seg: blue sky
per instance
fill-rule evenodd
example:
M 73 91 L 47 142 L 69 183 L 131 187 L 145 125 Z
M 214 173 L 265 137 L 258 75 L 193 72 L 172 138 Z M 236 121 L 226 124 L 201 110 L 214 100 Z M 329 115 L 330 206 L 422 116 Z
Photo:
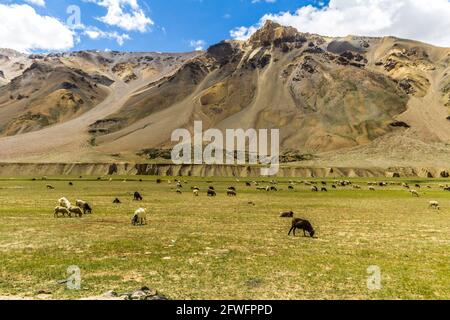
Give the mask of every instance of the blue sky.
M 302 31 L 335 36 L 354 34 L 373 36 L 395 35 L 401 37 L 415 39 L 442 46 L 450 46 L 450 0 L 434 0 L 426 2 L 421 0 L 322 0 L 137 0 L 0 0 L 0 47 L 7 47 L 26 52 L 64 51 L 94 49 L 105 50 L 182 52 L 205 48 L 224 39 L 246 39 L 268 18 L 285 25 L 291 25 Z
M 127 30 L 115 25 L 111 25 L 98 20 L 107 14 L 108 8 L 98 5 L 99 1 L 79 0 L 45 0 L 45 6 L 34 4 L 40 1 L 20 1 L 0 0 L 0 3 L 9 5 L 16 4 L 29 4 L 39 15 L 55 17 L 65 24 L 70 15 L 66 12 L 69 5 L 77 5 L 81 10 L 81 23 L 85 26 L 94 27 L 108 33 L 126 34 L 130 39 L 125 40 L 121 46 L 114 38 L 101 38 L 93 39 L 79 31 L 79 41 L 69 50 L 100 49 L 106 49 L 126 51 L 155 51 L 172 52 L 189 51 L 216 43 L 224 39 L 230 39 L 230 30 L 236 27 L 256 24 L 264 14 L 292 10 L 315 1 L 299 0 L 262 0 L 258 1 L 250 0 L 137 0 L 140 9 L 153 24 L 148 24 L 144 32 L 137 30 Z M 124 12 L 130 12 L 129 6 L 124 6 Z

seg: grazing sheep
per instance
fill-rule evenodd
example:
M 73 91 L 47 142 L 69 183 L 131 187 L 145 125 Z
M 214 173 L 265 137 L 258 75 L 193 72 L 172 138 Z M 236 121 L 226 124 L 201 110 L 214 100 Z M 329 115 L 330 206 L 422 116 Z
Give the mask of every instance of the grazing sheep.
M 209 190 L 213 190 L 214 191 L 215 190 L 214 186 L 209 186 Z
M 293 211 L 290 211 L 286 212 L 281 212 L 280 215 L 281 218 L 293 218 L 294 214 L 294 212 Z
M 199 195 L 199 190 L 195 189 L 194 191 L 193 189 L 193 195 L 196 197 L 200 196 Z
M 337 186 L 336 185 L 332 185 L 333 190 L 334 189 L 337 189 Z
M 328 192 L 327 188 L 323 187 L 321 188 L 321 192 Z
M 232 186 L 227 189 L 229 190 L 236 191 L 236 188 Z
M 86 213 L 92 214 L 92 209 L 90 205 L 85 201 L 81 200 L 76 200 L 76 206 L 77 206 L 83 210 L 83 214 L 88 214 Z
M 266 191 L 266 188 L 264 187 L 257 187 L 257 190 L 260 191 Z
M 146 225 L 147 223 L 147 216 L 146 209 L 144 208 L 140 208 L 136 210 L 131 221 L 133 226 L 140 225 Z
M 59 206 L 64 207 L 68 209 L 72 206 L 70 202 L 67 198 L 64 197 L 58 200 L 58 202 Z
M 247 182 L 246 181 L 246 186 L 249 187 L 251 187 L 251 183 Z
M 233 197 L 237 196 L 237 195 L 236 191 L 230 190 L 229 191 L 228 189 L 227 194 L 229 197 Z
M 177 189 L 176 192 L 178 194 L 182 194 L 182 191 L 179 189 Z
M 57 218 L 58 218 L 59 214 L 62 214 L 63 216 L 67 215 L 70 215 L 69 210 L 67 208 L 59 206 L 57 206 L 56 208 L 55 206 L 54 213 L 54 217 Z
M 450 187 L 446 187 L 445 186 L 444 191 L 450 191 Z
M 292 222 L 292 226 L 288 234 L 289 235 L 290 235 L 292 231 L 295 237 L 296 229 L 303 230 L 304 235 L 306 238 L 306 232 L 308 232 L 310 236 L 310 237 L 314 237 L 315 231 L 310 222 L 306 220 L 298 218 L 294 218 Z
M 376 191 L 376 189 L 375 188 L 371 186 L 370 188 L 369 186 L 369 191 Z
M 278 190 L 275 186 L 271 186 L 273 187 L 270 187 L 270 191 L 274 191 L 277 192 Z
M 46 188 L 50 190 L 54 190 L 56 188 L 51 185 L 47 185 Z
M 420 189 L 422 187 L 418 184 L 415 184 L 415 187 Z
M 134 195 L 134 201 L 142 201 L 143 199 L 143 198 L 139 192 L 135 192 Z
M 213 197 L 217 196 L 216 192 L 213 190 L 209 189 L 207 192 L 207 196 L 209 197 Z
M 74 186 L 73 182 L 69 182 L 69 186 Z
M 121 203 L 120 199 L 116 198 L 115 199 L 113 202 L 113 204 L 121 204 Z
M 312 192 L 318 192 L 318 190 L 317 186 L 313 186 L 311 189 Z
M 291 184 L 290 186 L 288 186 L 289 191 L 290 190 L 294 190 L 294 188 Z
M 74 206 L 73 206 L 69 208 L 69 214 L 70 218 L 74 213 L 76 218 L 77 216 L 81 218 L 83 214 L 83 212 L 81 208 Z
M 419 193 L 415 190 L 410 190 L 410 192 L 412 195 L 413 196 L 420 197 Z
M 429 208 L 433 208 L 435 209 L 440 210 L 440 206 L 438 201 L 430 201 L 429 204 Z
M 156 182 L 157 184 L 161 184 L 162 182 L 162 180 L 161 179 L 157 179 Z
M 362 188 L 358 185 L 353 185 L 353 188 L 358 190 Z

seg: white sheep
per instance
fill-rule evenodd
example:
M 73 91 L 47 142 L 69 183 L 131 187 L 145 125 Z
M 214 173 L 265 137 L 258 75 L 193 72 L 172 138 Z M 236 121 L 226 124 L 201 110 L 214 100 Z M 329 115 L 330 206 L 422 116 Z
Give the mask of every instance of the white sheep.
M 413 196 L 420 197 L 419 193 L 415 190 L 410 190 L 410 192 L 412 195 Z
M 81 200 L 76 200 L 76 206 L 82 209 L 83 210 L 83 214 L 90 213 L 90 214 L 92 213 L 92 209 L 90 205 L 85 201 Z
M 56 208 L 55 206 L 54 213 L 54 217 L 57 218 L 61 213 L 64 217 L 67 213 L 67 215 L 70 215 L 70 213 L 68 209 L 69 208 L 58 206 Z
M 193 195 L 196 197 L 200 196 L 199 195 L 199 190 L 198 189 L 194 189 L 193 191 Z
M 135 211 L 135 212 L 132 219 L 132 224 L 136 226 L 136 225 L 140 224 L 141 225 L 147 224 L 147 216 L 146 209 L 144 208 L 140 208 Z
M 72 206 L 70 202 L 67 198 L 64 197 L 58 200 L 59 206 L 64 207 L 68 209 Z
M 440 210 L 440 206 L 438 201 L 430 201 L 429 204 L 429 208 L 433 208 L 435 209 Z
M 75 206 L 71 206 L 68 210 L 69 210 L 69 215 L 71 218 L 72 213 L 81 218 L 83 214 L 83 212 L 81 208 Z

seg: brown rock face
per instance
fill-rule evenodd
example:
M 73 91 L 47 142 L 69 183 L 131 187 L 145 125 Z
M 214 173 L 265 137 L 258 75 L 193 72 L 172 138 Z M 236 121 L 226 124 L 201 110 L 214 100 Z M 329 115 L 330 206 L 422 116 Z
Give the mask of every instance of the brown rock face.
M 303 40 L 300 34 L 294 27 L 285 27 L 279 24 L 269 20 L 267 20 L 263 28 L 262 28 L 252 35 L 249 41 L 254 48 L 259 47 L 265 47 L 274 44 L 278 47 L 283 43 L 295 42 Z

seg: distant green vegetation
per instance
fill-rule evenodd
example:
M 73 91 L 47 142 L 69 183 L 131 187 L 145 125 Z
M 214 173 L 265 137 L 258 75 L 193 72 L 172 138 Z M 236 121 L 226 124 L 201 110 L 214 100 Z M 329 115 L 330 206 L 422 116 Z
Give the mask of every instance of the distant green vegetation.
M 327 192 L 312 193 L 308 185 L 297 183 L 294 190 L 288 191 L 288 179 L 279 179 L 278 192 L 257 191 L 255 186 L 246 187 L 245 182 L 252 179 L 216 178 L 178 178 L 184 182 L 182 195 L 176 194 L 175 178 L 162 178 L 162 184 L 156 184 L 157 177 L 140 176 L 126 177 L 114 176 L 112 182 L 108 176 L 99 181 L 94 177 L 49 177 L 45 180 L 26 178 L 0 178 L 0 296 L 15 295 L 35 297 L 39 290 L 51 292 L 51 298 L 78 298 L 98 295 L 113 289 L 123 293 L 148 285 L 172 299 L 450 299 L 450 192 L 444 192 L 438 185 L 449 183 L 449 179 L 408 181 L 412 186 L 419 182 L 421 198 L 416 198 L 399 185 L 368 191 L 367 179 L 352 179 L 362 187 L 359 191 L 351 187 L 332 189 L 331 180 L 327 180 Z M 81 218 L 53 218 L 53 209 L 62 195 L 74 202 L 78 198 L 93 204 L 94 214 Z M 279 218 L 279 211 L 293 210 L 297 216 L 309 219 L 317 230 L 317 239 L 287 236 L 291 220 Z M 67 277 L 66 270 L 72 264 L 81 268 L 82 286 L 81 291 L 72 291 L 57 282 Z M 382 273 L 382 290 L 370 291 L 367 287 L 367 267 L 378 265 Z M 148 226 L 132 227 L 130 221 L 133 211 L 142 206 L 149 210 Z M 236 198 L 226 197 L 226 188 L 234 185 L 239 193 Z M 206 198 L 206 190 L 212 184 L 218 192 L 217 198 Z M 441 211 L 428 209 L 429 200 L 438 200 L 441 206 Z M 144 197 L 143 203 L 132 201 L 132 194 L 138 190 Z M 200 197 L 193 197 L 190 186 L 201 187 Z M 113 205 L 112 200 L 118 196 L 123 205 Z M 266 187 L 271 179 L 266 179 L 259 184 Z M 54 190 L 47 190 L 46 184 L 54 186 Z

